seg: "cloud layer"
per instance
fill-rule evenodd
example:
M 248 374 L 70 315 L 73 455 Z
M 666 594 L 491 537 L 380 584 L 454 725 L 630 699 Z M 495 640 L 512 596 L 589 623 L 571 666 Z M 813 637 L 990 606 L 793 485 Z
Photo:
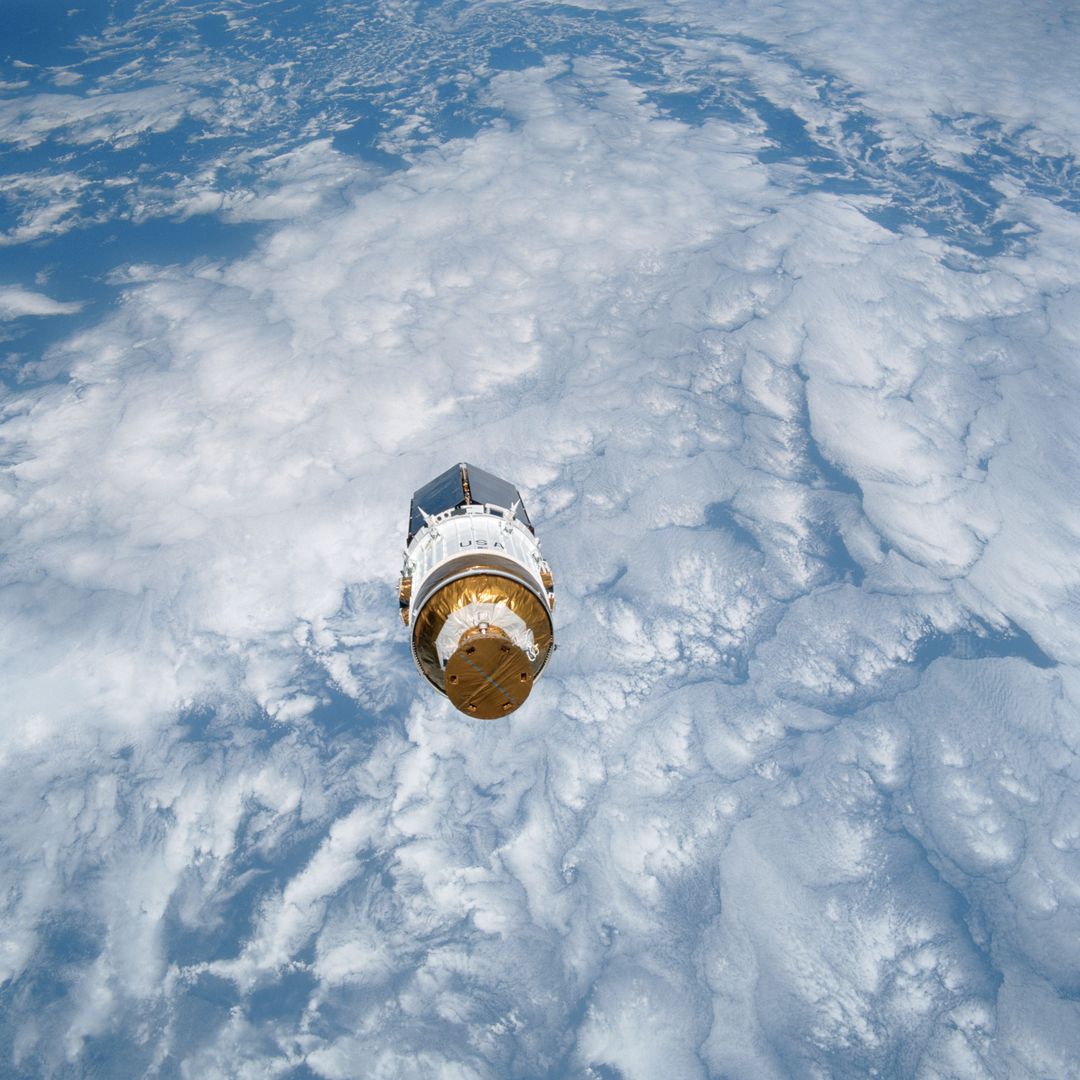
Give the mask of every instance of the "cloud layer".
M 1018 22 L 946 18 L 914 28 L 875 8 L 859 30 L 795 2 L 780 14 L 684 5 L 631 15 L 591 8 L 387 9 L 358 27 L 339 11 L 325 109 L 297 48 L 288 116 L 242 188 L 219 184 L 248 154 L 236 115 L 268 129 L 279 82 L 250 80 L 238 113 L 206 55 L 256 70 L 256 12 L 198 24 L 208 41 L 168 37 L 150 9 L 100 39 L 98 61 L 163 34 L 130 99 L 121 72 L 47 96 L 31 84 L 1 115 L 17 146 L 62 137 L 102 161 L 129 134 L 136 144 L 199 117 L 222 138 L 223 171 L 186 173 L 156 201 L 138 173 L 130 186 L 148 217 L 207 213 L 266 224 L 242 255 L 117 259 L 111 278 L 117 301 L 20 366 L 2 401 L 0 673 L 8 709 L 0 738 L 4 1069 L 27 1075 L 506 1077 L 1069 1076 L 1077 1059 L 1078 790 L 1077 346 L 1080 335 L 1075 109 L 1040 65 L 1046 47 L 1074 56 L 1051 8 Z M 519 484 L 557 576 L 559 653 L 513 723 L 476 726 L 431 695 L 412 670 L 393 599 L 409 493 L 453 460 L 474 460 Z M 370 40 L 365 80 L 391 82 L 398 26 L 447 65 L 455 32 L 467 43 L 458 84 L 434 60 L 410 86 L 379 100 L 395 120 L 358 156 L 328 126 Z M 31 280 L 0 291 L 7 319 L 76 312 Z M 80 168 L 34 190 L 61 201 L 107 181 Z M 441 91 L 471 118 L 462 129 L 433 105 Z M 104 203 L 100 214 L 120 222 L 134 204 Z M 267 71 L 289 49 L 267 40 Z M 518 26 L 514 57 L 496 51 Z

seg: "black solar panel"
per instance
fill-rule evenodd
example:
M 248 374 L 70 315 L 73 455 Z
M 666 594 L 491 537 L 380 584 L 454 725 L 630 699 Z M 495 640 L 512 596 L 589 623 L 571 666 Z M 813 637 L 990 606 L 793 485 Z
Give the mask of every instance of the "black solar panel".
M 458 463 L 416 491 L 410 507 L 408 543 L 425 524 L 425 515 L 435 515 L 467 503 L 488 504 L 509 509 L 517 502 L 515 517 L 532 530 L 531 522 L 521 502 L 520 496 L 514 485 L 484 470 L 466 463 Z
M 509 509 L 516 503 L 519 503 L 516 515 L 524 524 L 531 525 L 521 503 L 521 497 L 514 485 L 484 470 L 472 465 L 466 465 L 468 481 L 472 502 L 490 504 Z

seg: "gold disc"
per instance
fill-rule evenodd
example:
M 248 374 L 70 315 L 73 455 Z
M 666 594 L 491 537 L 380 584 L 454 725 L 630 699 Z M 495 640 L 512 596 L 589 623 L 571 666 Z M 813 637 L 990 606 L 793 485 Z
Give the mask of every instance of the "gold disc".
M 448 693 L 449 687 L 440 659 L 437 647 L 438 638 L 447 620 L 456 610 L 469 604 L 502 604 L 523 621 L 532 633 L 537 650 L 537 658 L 529 663 L 530 674 L 534 678 L 543 668 L 552 650 L 553 634 L 550 614 L 537 594 L 519 582 L 485 571 L 486 567 L 466 565 L 467 569 L 476 571 L 460 578 L 456 577 L 435 589 L 426 598 L 422 596 L 412 624 L 412 640 L 413 654 L 420 669 L 428 680 L 441 692 Z M 492 625 L 490 633 L 498 630 Z
M 448 660 L 445 671 L 445 690 L 452 704 L 467 715 L 483 719 L 495 719 L 509 714 L 519 707 L 530 693 L 533 683 L 532 666 L 523 650 L 501 633 L 480 633 L 475 631 L 464 634 L 457 650 Z

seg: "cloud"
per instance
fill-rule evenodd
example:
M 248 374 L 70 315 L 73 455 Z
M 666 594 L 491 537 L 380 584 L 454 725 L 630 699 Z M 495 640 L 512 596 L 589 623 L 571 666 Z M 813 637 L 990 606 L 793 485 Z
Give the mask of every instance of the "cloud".
M 8 321 L 25 316 L 46 316 L 78 313 L 84 305 L 78 301 L 62 302 L 53 299 L 44 294 L 26 289 L 20 286 L 5 285 L 0 287 L 0 320 Z
M 205 99 L 200 100 L 180 89 L 161 85 L 140 90 L 98 94 L 94 96 L 50 93 L 19 96 L 0 103 L 0 138 L 24 150 L 33 147 L 57 133 L 76 144 L 94 143 L 107 140 L 115 148 L 145 133 L 167 131 L 176 126 L 187 113 L 210 109 L 211 103 Z
M 705 64 L 734 64 L 760 95 L 748 110 L 679 117 L 606 46 L 490 77 L 486 127 L 430 148 L 393 173 L 349 160 L 317 132 L 216 212 L 271 224 L 243 257 L 117 268 L 121 303 L 44 357 L 57 378 L 3 398 L 1 674 L 9 710 L 3 729 L 4 1001 L 11 1068 L 57 1074 L 104 1053 L 119 1071 L 253 1076 L 305 1067 L 323 1076 L 701 1075 L 1065 1075 L 1076 1055 L 1073 763 L 1076 647 L 1075 214 L 1053 198 L 1006 183 L 995 214 L 1026 225 L 1023 244 L 983 254 L 961 246 L 985 224 L 947 236 L 879 221 L 880 191 L 833 190 L 799 160 L 775 160 L 769 100 L 785 95 L 829 130 L 815 63 L 865 95 L 889 154 L 920 138 L 946 156 L 944 126 L 913 120 L 912 94 L 947 112 L 955 103 L 945 74 L 912 91 L 833 57 L 844 26 L 772 49 L 760 15 L 761 47 L 696 31 L 664 44 L 674 87 Z M 476 460 L 520 483 L 557 576 L 559 653 L 514 723 L 476 727 L 429 693 L 413 675 L 392 601 L 408 493 L 451 460 Z M 971 74 L 963 102 L 1003 116 L 1007 103 Z M 866 166 L 901 206 L 929 195 Z M 13 306 L 58 303 L 14 285 L 3 294 Z M 190 213 L 215 210 L 190 188 Z

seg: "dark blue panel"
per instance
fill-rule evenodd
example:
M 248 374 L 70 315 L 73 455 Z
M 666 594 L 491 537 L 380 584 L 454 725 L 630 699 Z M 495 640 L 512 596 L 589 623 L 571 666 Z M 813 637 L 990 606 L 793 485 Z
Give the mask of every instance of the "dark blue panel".
M 484 470 L 472 465 L 465 465 L 472 503 L 489 504 L 509 509 L 518 503 L 516 517 L 526 525 L 532 527 L 522 504 L 520 495 L 514 485 L 493 475 Z
M 416 491 L 412 498 L 407 544 L 425 524 L 425 515 L 436 515 L 450 509 L 468 504 L 487 504 L 507 509 L 517 504 L 515 517 L 532 531 L 532 525 L 522 503 L 520 495 L 514 485 L 478 467 L 464 463 L 458 463 Z
M 416 491 L 413 497 L 410 512 L 408 543 L 424 524 L 424 515 L 434 515 L 465 503 L 466 499 L 462 479 L 462 464 L 456 464 Z

